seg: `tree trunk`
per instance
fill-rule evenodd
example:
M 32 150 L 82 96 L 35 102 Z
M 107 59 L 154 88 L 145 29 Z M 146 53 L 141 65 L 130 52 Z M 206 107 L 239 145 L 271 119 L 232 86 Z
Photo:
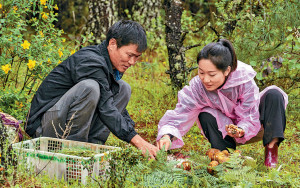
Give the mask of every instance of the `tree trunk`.
M 171 82 L 174 89 L 178 90 L 182 88 L 186 84 L 187 80 L 186 75 L 187 74 L 185 60 L 185 54 L 183 44 L 181 25 L 181 18 L 183 10 L 181 1 L 177 0 L 165 0 L 165 12 L 166 16 L 165 21 L 166 31 L 165 29 L 166 37 L 166 42 L 168 51 L 169 61 L 169 69 L 166 74 L 170 74 Z
M 162 1 L 152 0 L 141 0 L 134 4 L 133 10 L 136 19 L 135 20 L 139 22 L 141 24 L 147 29 L 149 29 L 151 26 L 151 22 L 156 21 L 158 21 L 158 18 L 160 14 L 161 2 Z
M 109 27 L 118 20 L 117 12 L 116 8 L 116 4 L 115 0 L 108 1 L 106 0 L 88 0 L 89 12 L 87 27 L 87 31 L 88 33 L 92 32 L 93 33 L 95 38 L 93 42 L 95 44 L 99 44 L 103 40 L 104 40 Z

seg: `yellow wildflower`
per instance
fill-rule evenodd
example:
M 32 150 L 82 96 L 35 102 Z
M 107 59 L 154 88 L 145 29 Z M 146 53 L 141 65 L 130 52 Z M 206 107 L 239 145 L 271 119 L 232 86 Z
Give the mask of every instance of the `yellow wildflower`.
M 188 135 L 188 137 L 191 137 L 191 135 Z
M 66 41 L 65 37 L 63 40 L 62 38 L 62 42 L 65 42 Z
M 26 39 L 23 44 L 20 45 L 25 49 L 29 49 L 30 45 L 30 44 Z
M 47 0 L 40 0 L 40 1 L 42 5 L 46 5 Z
M 75 49 L 71 51 L 71 55 L 72 55 L 76 52 Z
M 59 60 L 58 63 L 59 64 L 63 61 Z
M 54 9 L 57 10 L 59 9 L 57 5 L 58 4 L 55 4 Z
M 60 58 L 61 56 L 62 58 L 63 53 L 60 48 L 58 52 Z
M 50 63 L 51 63 L 50 58 L 48 58 L 47 62 Z
M 2 4 L 0 2 L 0 10 L 2 8 Z
M 17 11 L 18 9 L 18 7 L 17 6 L 13 6 L 14 11 Z
M 43 7 L 47 9 L 48 7 L 47 6 Z
M 47 19 L 48 17 L 48 13 L 42 12 L 42 17 L 43 19 Z
M 39 32 L 42 38 L 43 36 L 44 38 L 44 35 L 42 31 L 39 31 Z
M 19 109 L 23 107 L 24 107 L 23 103 L 21 102 L 16 101 L 15 103 Z
M 29 62 L 27 64 L 28 68 L 31 70 L 35 67 L 36 63 L 36 61 L 34 60 L 29 60 Z
M 11 65 L 9 64 L 7 64 L 1 67 L 2 69 L 5 73 L 6 75 L 11 69 Z

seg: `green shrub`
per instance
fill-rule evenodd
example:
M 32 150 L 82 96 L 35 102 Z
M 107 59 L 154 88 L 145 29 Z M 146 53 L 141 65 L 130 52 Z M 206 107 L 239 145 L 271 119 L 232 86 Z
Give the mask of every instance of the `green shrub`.
M 27 104 L 35 92 L 39 85 L 51 70 L 79 48 L 82 44 L 75 41 L 74 43 L 66 42 L 66 39 L 63 35 L 65 32 L 54 27 L 53 22 L 56 21 L 57 14 L 53 11 L 59 9 L 53 0 L 8 0 L 4 1 L 0 1 L 0 75 L 0 88 L 2 92 L 0 94 L 0 108 L 4 111 L 15 115 L 19 113 L 19 117 L 23 119 L 29 108 Z M 87 42 L 88 37 L 84 37 L 83 43 Z M 17 106 L 23 106 L 20 108 L 14 108 Z

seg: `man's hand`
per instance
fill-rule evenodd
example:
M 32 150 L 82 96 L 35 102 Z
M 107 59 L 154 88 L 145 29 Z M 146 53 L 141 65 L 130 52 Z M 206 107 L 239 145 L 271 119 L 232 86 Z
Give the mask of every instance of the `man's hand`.
M 237 127 L 236 125 L 230 124 L 231 125 L 226 125 L 225 130 L 226 130 L 228 135 L 235 138 L 240 138 L 244 136 L 245 132 L 243 129 Z
M 157 142 L 156 143 L 156 144 L 159 149 L 159 150 L 163 149 L 164 144 L 165 146 L 165 151 L 166 151 L 171 148 L 172 143 L 169 135 L 165 135 Z
M 146 156 L 148 154 L 149 155 L 151 159 L 155 159 L 156 155 L 156 153 L 160 150 L 157 147 L 151 144 L 146 141 L 141 137 L 139 135 L 135 135 L 137 136 L 134 136 L 130 142 L 133 145 L 142 151 L 143 155 Z

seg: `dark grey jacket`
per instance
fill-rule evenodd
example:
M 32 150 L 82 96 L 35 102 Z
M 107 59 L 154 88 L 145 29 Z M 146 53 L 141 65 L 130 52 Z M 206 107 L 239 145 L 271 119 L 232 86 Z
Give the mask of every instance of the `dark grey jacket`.
M 129 142 L 137 134 L 134 129 L 132 122 L 126 110 L 124 117 L 118 112 L 117 108 L 113 105 L 113 97 L 119 90 L 119 86 L 114 77 L 112 66 L 107 49 L 107 44 L 104 40 L 101 44 L 93 46 L 89 46 L 81 49 L 60 64 L 52 70 L 42 83 L 33 98 L 25 130 L 30 136 L 34 135 L 36 130 L 41 124 L 41 119 L 44 113 L 49 109 L 71 88 L 80 81 L 87 79 L 93 79 L 99 83 L 100 89 L 100 98 L 97 109 L 100 115 L 100 118 L 112 133 L 122 140 Z

